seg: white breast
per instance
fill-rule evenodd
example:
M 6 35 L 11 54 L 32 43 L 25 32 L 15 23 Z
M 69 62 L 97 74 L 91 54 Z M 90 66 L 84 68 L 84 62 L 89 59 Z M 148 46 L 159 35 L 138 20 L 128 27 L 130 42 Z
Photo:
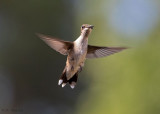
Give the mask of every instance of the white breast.
M 88 38 L 83 38 L 81 35 L 74 43 L 74 49 L 76 53 L 82 54 L 82 55 L 86 53 L 86 51 L 88 44 Z

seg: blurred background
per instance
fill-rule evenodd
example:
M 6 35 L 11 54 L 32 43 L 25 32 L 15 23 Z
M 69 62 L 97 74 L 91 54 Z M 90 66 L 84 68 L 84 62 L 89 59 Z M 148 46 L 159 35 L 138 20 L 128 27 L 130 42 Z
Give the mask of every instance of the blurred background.
M 160 114 L 160 28 L 160 0 L 102 0 L 100 1 L 94 0 L 27 0 L 1 0 L 0 3 L 0 114 L 98 114 Z M 73 41 L 80 35 L 80 26 L 85 23 L 90 24 L 95 26 L 89 38 L 89 44 L 103 46 L 123 46 L 130 47 L 130 49 L 105 58 L 93 59 L 87 60 L 83 69 L 79 76 L 78 84 L 73 91 L 68 85 L 63 89 L 57 85 L 58 79 L 62 72 L 65 65 L 66 57 L 61 55 L 53 50 L 49 47 L 35 35 L 36 32 L 57 37 L 64 40 Z

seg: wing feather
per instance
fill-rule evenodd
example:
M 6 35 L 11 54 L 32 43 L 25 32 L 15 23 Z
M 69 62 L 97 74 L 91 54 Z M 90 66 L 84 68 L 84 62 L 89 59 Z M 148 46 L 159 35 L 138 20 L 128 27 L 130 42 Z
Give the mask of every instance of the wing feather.
M 119 52 L 125 49 L 128 49 L 124 47 L 104 47 L 94 46 L 88 45 L 88 51 L 86 57 L 87 58 L 98 58 L 108 56 L 115 53 Z
M 73 45 L 73 43 L 72 42 L 60 40 L 56 38 L 51 37 L 46 35 L 40 34 L 38 33 L 37 35 L 47 44 L 49 44 L 47 45 L 51 47 L 51 48 L 64 55 L 67 55 L 68 53 L 68 52 Z

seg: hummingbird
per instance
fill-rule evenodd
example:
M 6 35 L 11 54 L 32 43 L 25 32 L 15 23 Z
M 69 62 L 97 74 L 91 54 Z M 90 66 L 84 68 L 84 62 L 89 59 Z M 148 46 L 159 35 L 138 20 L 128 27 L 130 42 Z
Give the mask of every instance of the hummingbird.
M 125 47 L 113 47 L 97 46 L 89 45 L 88 42 L 89 35 L 91 34 L 92 30 L 94 27 L 93 25 L 85 24 L 84 23 L 81 27 L 81 33 L 79 37 L 74 41 L 73 42 L 61 40 L 47 35 L 39 34 L 40 33 L 36 34 L 47 44 L 53 49 L 63 55 L 67 55 L 66 65 L 59 79 L 58 84 L 58 85 L 62 85 L 62 89 L 67 83 L 69 83 L 71 88 L 74 89 L 76 85 L 78 79 L 78 75 L 82 70 L 82 68 L 86 59 L 94 58 L 98 58 L 108 56 L 115 53 L 119 52 L 127 48 Z

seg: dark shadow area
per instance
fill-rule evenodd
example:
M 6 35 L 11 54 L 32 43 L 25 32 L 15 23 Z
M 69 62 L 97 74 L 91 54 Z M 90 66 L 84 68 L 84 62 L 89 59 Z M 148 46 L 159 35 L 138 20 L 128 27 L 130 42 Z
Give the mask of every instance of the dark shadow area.
M 21 1 L 23 0 L 10 1 L 6 0 L 6 1 L 1 2 L 0 7 L 0 49 L 1 53 L 0 58 L 0 62 L 1 72 L 6 72 L 1 76 L 7 77 L 6 82 L 2 83 L 1 82 L 1 86 L 6 86 L 10 85 L 8 89 L 1 92 L 3 94 L 4 98 L 3 102 L 0 103 L 1 111 L 0 113 L 6 112 L 7 113 L 18 113 L 51 114 L 49 113 L 56 114 L 73 113 L 74 107 L 76 103 L 77 98 L 81 92 L 81 83 L 78 83 L 78 86 L 73 91 L 68 85 L 62 89 L 58 84 L 58 79 L 62 72 L 65 64 L 66 57 L 56 52 L 49 47 L 35 35 L 36 32 L 51 35 L 62 39 L 67 40 L 73 41 L 74 25 L 74 19 L 73 4 L 69 1 L 66 2 L 62 0 L 55 1 L 51 0 L 41 1 L 35 0 Z M 9 103 L 4 106 L 5 98 L 6 100 L 10 99 Z M 6 97 L 9 93 L 5 91 L 10 91 L 10 96 Z

